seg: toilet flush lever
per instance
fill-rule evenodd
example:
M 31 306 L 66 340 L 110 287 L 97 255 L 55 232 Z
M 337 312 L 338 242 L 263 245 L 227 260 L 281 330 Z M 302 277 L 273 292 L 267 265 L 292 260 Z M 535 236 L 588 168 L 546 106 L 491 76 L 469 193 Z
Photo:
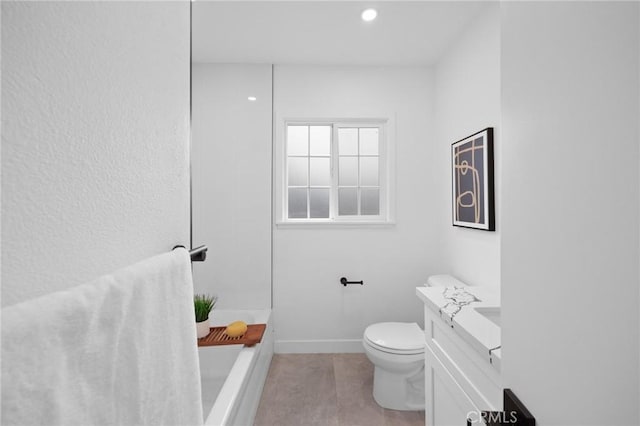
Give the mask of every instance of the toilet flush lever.
M 341 277 L 340 279 L 340 283 L 344 286 L 346 287 L 349 284 L 358 284 L 362 285 L 364 284 L 362 280 L 360 281 L 348 281 L 346 277 Z

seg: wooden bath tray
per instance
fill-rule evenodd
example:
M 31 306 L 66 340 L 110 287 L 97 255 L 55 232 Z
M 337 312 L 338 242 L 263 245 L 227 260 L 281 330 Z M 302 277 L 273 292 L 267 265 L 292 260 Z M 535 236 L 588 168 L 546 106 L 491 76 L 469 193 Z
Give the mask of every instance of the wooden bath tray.
M 266 324 L 248 324 L 246 333 L 242 336 L 233 338 L 228 336 L 226 333 L 226 326 L 214 327 L 210 327 L 210 332 L 207 336 L 198 339 L 198 346 L 210 346 L 229 345 L 242 344 L 247 346 L 251 346 L 261 342 L 264 332 L 266 328 Z

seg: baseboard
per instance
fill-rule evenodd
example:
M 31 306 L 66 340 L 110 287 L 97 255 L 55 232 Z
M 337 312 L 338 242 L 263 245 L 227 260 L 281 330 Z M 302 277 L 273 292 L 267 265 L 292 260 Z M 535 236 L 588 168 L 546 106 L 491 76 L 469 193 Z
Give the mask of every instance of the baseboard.
M 346 339 L 342 340 L 275 340 L 274 352 L 279 354 L 294 353 L 362 353 L 364 350 L 361 339 Z

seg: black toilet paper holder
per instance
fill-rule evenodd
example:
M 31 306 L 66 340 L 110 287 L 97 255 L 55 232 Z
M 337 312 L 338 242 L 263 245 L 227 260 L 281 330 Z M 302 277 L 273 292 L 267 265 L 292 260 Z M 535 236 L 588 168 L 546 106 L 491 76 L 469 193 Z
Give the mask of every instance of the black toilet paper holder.
M 345 287 L 350 284 L 358 284 L 362 285 L 364 284 L 362 280 L 360 281 L 347 281 L 349 280 L 345 277 L 341 277 L 340 279 L 340 283 Z

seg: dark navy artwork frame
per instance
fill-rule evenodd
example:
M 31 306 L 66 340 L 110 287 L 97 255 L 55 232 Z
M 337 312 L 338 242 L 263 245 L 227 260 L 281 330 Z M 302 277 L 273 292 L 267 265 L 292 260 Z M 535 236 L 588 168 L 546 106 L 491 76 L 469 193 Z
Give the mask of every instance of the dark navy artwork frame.
M 488 231 L 495 231 L 495 217 L 494 206 L 495 202 L 494 181 L 493 128 L 489 127 L 471 135 L 452 144 L 451 149 L 452 175 L 452 212 L 453 226 L 472 228 Z

